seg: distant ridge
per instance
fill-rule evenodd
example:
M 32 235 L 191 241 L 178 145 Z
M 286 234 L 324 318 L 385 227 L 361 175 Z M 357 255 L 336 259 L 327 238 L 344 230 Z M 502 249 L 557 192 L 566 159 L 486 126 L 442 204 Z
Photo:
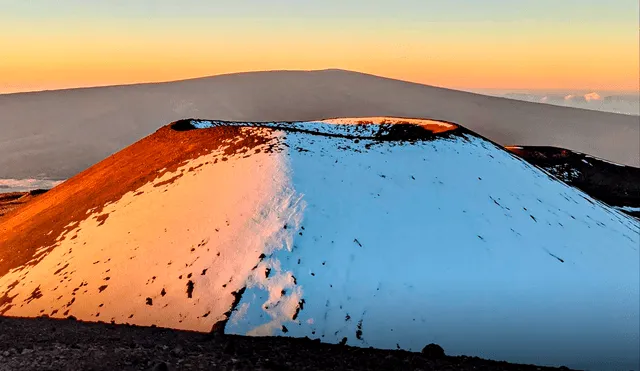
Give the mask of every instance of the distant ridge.
M 555 146 L 589 154 L 625 165 L 640 167 L 640 127 L 636 117 L 504 99 L 407 82 L 366 74 L 335 69 L 319 71 L 282 71 L 238 73 L 171 82 L 0 95 L 0 179 L 16 179 L 35 178 L 66 179 L 156 130 L 165 123 L 189 117 L 215 117 L 223 120 L 254 121 L 262 120 L 285 121 L 315 120 L 331 117 L 389 116 L 402 117 L 422 117 L 458 123 L 502 145 Z

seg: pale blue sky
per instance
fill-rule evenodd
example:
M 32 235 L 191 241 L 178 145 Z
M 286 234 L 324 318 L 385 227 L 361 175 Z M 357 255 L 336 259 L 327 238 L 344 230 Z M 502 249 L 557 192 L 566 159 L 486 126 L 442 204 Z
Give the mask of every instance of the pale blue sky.
M 612 23 L 625 22 L 637 26 L 638 14 L 638 1 L 634 0 L 479 0 L 349 0 L 302 1 L 298 0 L 229 0 L 225 1 L 165 0 L 116 0 L 102 1 L 66 0 L 53 2 L 49 0 L 0 0 L 0 19 L 23 19 L 80 17 L 105 18 L 149 17 L 158 18 L 187 18 L 254 17 L 278 18 L 303 17 L 321 20 L 334 17 L 378 19 L 393 18 L 442 22 L 455 21 L 487 21 L 540 20 L 570 22 Z

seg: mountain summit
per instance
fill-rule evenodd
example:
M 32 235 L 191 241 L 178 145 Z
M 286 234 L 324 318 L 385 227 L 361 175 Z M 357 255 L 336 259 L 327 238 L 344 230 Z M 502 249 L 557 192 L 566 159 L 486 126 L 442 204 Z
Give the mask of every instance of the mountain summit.
M 471 354 L 492 359 L 592 369 L 638 368 L 639 280 L 639 222 L 561 182 L 473 132 L 452 123 L 415 119 L 371 117 L 305 122 L 231 122 L 188 119 L 174 122 L 79 174 L 0 219 L 0 315 L 74 317 L 85 320 L 161 326 L 207 332 L 216 327 L 229 334 L 303 337 L 357 346 L 420 351 L 426 344 L 438 343 L 450 354 Z

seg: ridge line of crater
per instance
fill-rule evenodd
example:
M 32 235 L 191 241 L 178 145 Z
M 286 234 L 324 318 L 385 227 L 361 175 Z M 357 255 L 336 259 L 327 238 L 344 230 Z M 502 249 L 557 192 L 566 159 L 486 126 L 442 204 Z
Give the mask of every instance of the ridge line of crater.
M 355 118 L 353 119 L 335 119 L 311 121 L 280 121 L 264 122 L 187 119 L 176 121 L 170 125 L 171 129 L 178 131 L 184 131 L 202 129 L 210 129 L 218 127 L 250 127 L 267 128 L 331 137 L 350 139 L 359 139 L 379 141 L 407 141 L 430 140 L 458 132 L 462 128 L 455 124 L 425 119 L 381 118 Z

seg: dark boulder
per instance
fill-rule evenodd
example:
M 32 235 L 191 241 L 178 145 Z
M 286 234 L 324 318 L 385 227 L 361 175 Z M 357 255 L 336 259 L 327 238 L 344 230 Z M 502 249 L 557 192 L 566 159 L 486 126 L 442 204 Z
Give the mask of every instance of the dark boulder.
M 442 347 L 436 344 L 431 343 L 426 346 L 422 349 L 421 353 L 428 358 L 433 359 L 440 359 L 446 357 L 445 353 Z

